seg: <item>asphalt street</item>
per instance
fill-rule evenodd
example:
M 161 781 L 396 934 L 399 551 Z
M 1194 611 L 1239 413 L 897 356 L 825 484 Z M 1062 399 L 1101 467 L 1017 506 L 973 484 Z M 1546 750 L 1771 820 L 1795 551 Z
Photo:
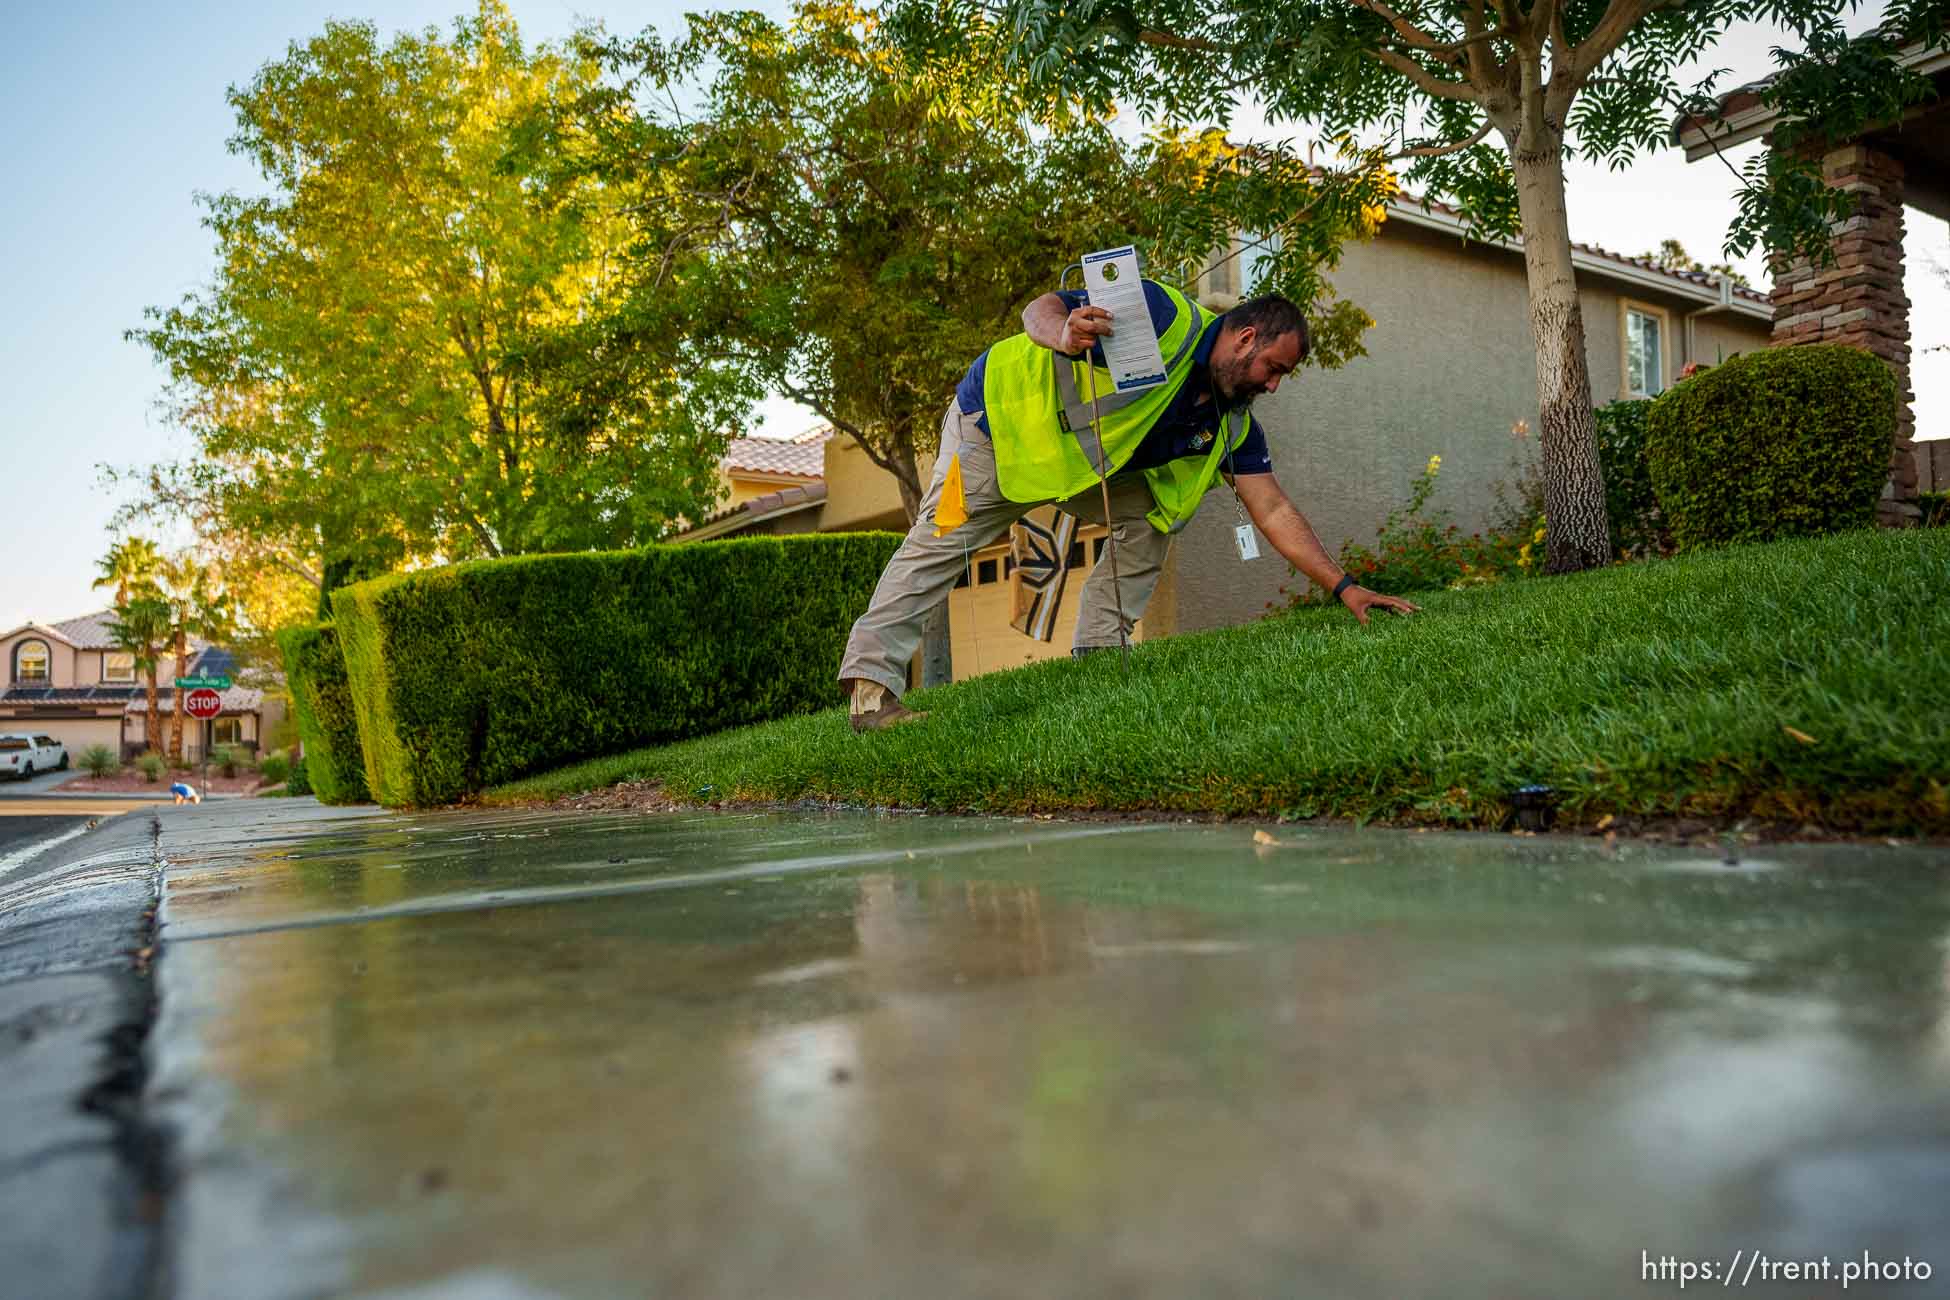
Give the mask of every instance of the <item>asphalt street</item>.
M 149 980 L 136 954 L 153 942 L 153 908 L 156 895 L 155 815 L 142 813 L 108 816 L 0 816 L 0 1074 L 7 1098 L 0 1119 L 0 1294 L 105 1298 L 145 1296 L 156 1271 L 156 1200 L 144 1170 L 151 1168 L 135 1107 L 143 1079 L 139 1049 L 150 1015 Z
M 0 818 L 0 859 L 7 859 L 39 842 L 47 840 L 74 828 L 76 822 L 73 816 L 24 816 Z

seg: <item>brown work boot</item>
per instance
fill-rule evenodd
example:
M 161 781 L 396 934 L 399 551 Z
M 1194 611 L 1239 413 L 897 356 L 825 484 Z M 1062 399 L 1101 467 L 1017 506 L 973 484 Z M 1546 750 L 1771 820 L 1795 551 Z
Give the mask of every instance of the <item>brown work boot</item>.
M 851 726 L 856 733 L 883 729 L 900 724 L 925 718 L 928 714 L 907 709 L 893 693 L 878 683 L 861 679 L 853 679 L 850 683 L 849 710 Z

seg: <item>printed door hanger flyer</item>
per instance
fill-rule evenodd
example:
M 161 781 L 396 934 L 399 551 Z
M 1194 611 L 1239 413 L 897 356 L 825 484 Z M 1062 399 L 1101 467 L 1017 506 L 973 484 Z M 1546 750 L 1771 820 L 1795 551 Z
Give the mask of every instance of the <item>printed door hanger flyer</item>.
M 1163 383 L 1167 377 L 1158 338 L 1153 328 L 1135 247 L 1130 245 L 1085 254 L 1081 261 L 1090 305 L 1106 309 L 1112 314 L 1114 334 L 1100 341 L 1117 392 L 1133 391 Z

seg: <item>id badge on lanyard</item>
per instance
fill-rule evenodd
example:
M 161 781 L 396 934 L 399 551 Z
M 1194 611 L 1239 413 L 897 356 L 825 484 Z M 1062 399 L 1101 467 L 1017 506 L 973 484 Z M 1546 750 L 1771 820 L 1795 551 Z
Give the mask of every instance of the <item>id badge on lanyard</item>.
M 1232 448 L 1227 413 L 1220 402 L 1215 385 L 1210 391 L 1218 419 L 1217 437 L 1225 443 L 1227 472 L 1234 498 L 1238 521 L 1234 530 L 1235 545 L 1242 563 L 1258 559 L 1261 554 L 1256 531 L 1244 507 L 1236 485 L 1236 475 L 1232 468 Z

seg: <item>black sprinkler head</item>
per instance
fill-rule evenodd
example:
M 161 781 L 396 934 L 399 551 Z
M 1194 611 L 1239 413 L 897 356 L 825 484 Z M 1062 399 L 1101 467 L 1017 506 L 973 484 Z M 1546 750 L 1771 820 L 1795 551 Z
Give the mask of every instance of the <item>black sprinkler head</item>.
M 1512 797 L 1517 824 L 1522 829 L 1532 831 L 1545 831 L 1550 829 L 1554 820 L 1554 805 L 1556 793 L 1552 787 L 1540 784 L 1528 784 L 1519 788 Z

